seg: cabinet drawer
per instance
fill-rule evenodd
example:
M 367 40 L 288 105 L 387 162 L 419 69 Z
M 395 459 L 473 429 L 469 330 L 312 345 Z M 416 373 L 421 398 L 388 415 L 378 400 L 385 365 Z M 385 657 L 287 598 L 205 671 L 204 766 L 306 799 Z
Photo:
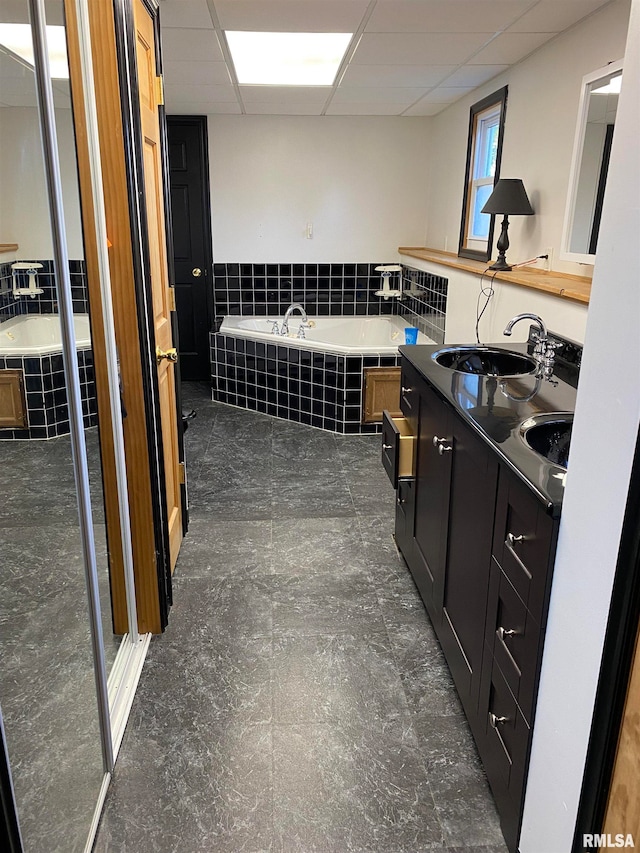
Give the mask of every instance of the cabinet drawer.
M 398 477 L 414 477 L 415 437 L 408 422 L 405 418 L 393 418 L 386 409 L 383 413 L 382 432 L 382 463 L 394 488 L 397 488 Z
M 481 757 L 500 815 L 503 834 L 510 850 L 516 850 L 520 825 L 524 784 L 529 751 L 531 730 L 519 709 L 498 667 L 494 661 L 490 673 L 483 685 L 485 694 L 481 703 L 486 712 L 485 733 L 479 744 Z
M 399 478 L 397 484 L 395 526 L 395 535 L 396 543 L 408 564 L 412 563 L 413 536 L 415 513 L 415 491 L 416 481 L 412 478 Z
M 527 608 L 538 622 L 543 623 L 547 583 L 550 579 L 552 558 L 555 547 L 555 525 L 545 508 L 524 485 L 514 475 L 502 468 L 500 474 L 496 516 L 493 541 L 493 554 Z
M 493 558 L 492 563 L 486 630 L 486 640 L 495 661 L 499 667 L 509 688 L 516 700 L 526 720 L 530 724 L 533 707 L 540 635 L 539 625 L 527 610 L 523 602 L 505 574 Z

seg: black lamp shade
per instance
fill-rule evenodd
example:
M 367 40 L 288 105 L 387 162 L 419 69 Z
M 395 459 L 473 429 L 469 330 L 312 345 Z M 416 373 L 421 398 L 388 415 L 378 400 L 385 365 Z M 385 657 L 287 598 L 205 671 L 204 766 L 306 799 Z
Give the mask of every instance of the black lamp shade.
M 533 215 L 534 211 L 530 203 L 521 179 L 499 179 L 495 185 L 492 193 L 483 207 L 481 212 L 491 214 L 524 215 Z

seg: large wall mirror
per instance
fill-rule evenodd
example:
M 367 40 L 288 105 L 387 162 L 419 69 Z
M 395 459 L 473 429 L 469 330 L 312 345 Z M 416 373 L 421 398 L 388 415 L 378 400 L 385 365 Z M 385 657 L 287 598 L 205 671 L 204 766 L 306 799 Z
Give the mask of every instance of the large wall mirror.
M 582 87 L 570 177 L 562 243 L 561 259 L 582 263 L 594 264 L 605 188 L 622 74 L 622 59 L 583 77 Z

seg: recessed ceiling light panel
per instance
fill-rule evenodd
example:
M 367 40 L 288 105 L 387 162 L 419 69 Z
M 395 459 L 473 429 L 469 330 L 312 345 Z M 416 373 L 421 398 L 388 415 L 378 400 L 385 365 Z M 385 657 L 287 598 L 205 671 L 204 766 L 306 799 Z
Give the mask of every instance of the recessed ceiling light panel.
M 0 45 L 19 57 L 33 67 L 35 63 L 30 24 L 6 23 L 0 23 Z M 63 26 L 47 25 L 46 31 L 51 77 L 55 79 L 69 79 L 66 44 L 65 31 Z
M 239 83 L 243 85 L 331 86 L 352 37 L 352 33 L 292 33 L 225 31 Z

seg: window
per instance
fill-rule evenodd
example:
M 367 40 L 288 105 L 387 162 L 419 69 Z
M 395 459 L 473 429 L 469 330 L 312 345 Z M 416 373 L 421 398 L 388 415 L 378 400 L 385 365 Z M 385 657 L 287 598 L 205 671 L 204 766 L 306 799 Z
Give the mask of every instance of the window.
M 470 116 L 465 183 L 459 248 L 458 255 L 481 260 L 488 260 L 491 254 L 493 239 L 494 216 L 480 212 L 488 199 L 499 176 L 503 134 L 507 95 L 507 86 L 471 106 Z

